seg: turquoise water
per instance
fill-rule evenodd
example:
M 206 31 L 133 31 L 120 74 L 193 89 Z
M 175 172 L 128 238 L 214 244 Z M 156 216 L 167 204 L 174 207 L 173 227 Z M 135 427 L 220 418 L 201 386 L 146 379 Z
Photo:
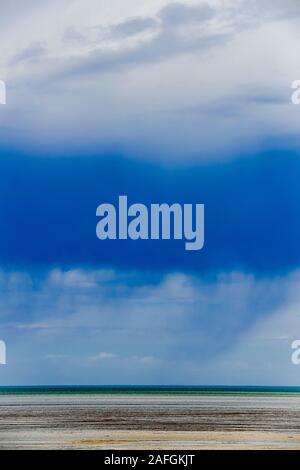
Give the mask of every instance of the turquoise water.
M 6 387 L 0 387 L 0 395 L 63 395 L 68 394 L 72 395 L 77 394 L 81 395 L 122 394 L 128 395 L 133 394 L 139 395 L 146 394 L 168 394 L 172 395 L 176 394 L 210 395 L 260 395 L 264 394 L 271 395 L 300 395 L 300 387 L 274 387 L 268 386 L 264 387 L 250 386 L 16 386 L 8 386 Z

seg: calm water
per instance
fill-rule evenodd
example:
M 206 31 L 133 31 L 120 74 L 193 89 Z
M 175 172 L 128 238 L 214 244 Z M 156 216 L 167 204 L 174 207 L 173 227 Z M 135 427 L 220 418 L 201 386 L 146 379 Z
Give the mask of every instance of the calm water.
M 300 387 L 283 387 L 231 386 L 16 386 L 8 386 L 6 387 L 0 387 L 0 395 L 38 395 L 42 394 L 49 395 L 63 395 L 68 394 L 85 395 L 98 395 L 113 394 L 120 395 L 159 394 L 178 395 L 182 394 L 199 395 L 235 395 L 260 395 L 264 394 L 271 395 L 300 395 Z

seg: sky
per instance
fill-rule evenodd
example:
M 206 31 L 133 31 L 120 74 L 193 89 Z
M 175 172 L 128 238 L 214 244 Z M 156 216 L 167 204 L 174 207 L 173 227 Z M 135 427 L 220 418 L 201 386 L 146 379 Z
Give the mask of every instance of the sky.
M 177 1 L 97 0 L 2 0 L 0 20 L 0 79 L 7 83 L 7 105 L 0 105 L 0 338 L 7 344 L 7 365 L 0 367 L 0 385 L 83 384 L 152 384 L 299 385 L 299 368 L 291 363 L 291 343 L 300 336 L 300 191 L 300 108 L 291 103 L 291 83 L 299 78 L 298 55 L 300 8 L 295 1 L 195 0 Z M 99 241 L 96 236 L 96 207 L 103 202 L 117 204 L 119 195 L 127 195 L 130 203 L 205 204 L 205 249 L 188 253 L 182 241 Z

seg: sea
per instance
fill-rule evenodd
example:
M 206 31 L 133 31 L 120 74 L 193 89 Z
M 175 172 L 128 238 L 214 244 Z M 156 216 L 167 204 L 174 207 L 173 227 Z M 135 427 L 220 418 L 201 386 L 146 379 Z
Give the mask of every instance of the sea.
M 71 394 L 80 395 L 125 395 L 138 394 L 179 395 L 257 395 L 300 395 L 300 386 L 244 386 L 214 386 L 176 385 L 166 386 L 126 385 L 57 385 L 50 386 L 0 386 L 0 395 L 73 395 Z

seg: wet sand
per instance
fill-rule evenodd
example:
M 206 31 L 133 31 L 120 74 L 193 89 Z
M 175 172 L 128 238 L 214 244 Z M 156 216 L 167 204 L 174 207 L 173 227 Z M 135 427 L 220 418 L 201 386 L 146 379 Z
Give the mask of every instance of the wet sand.
M 0 396 L 0 449 L 151 449 L 300 449 L 300 396 L 276 396 L 166 395 L 85 395 L 13 396 Z

